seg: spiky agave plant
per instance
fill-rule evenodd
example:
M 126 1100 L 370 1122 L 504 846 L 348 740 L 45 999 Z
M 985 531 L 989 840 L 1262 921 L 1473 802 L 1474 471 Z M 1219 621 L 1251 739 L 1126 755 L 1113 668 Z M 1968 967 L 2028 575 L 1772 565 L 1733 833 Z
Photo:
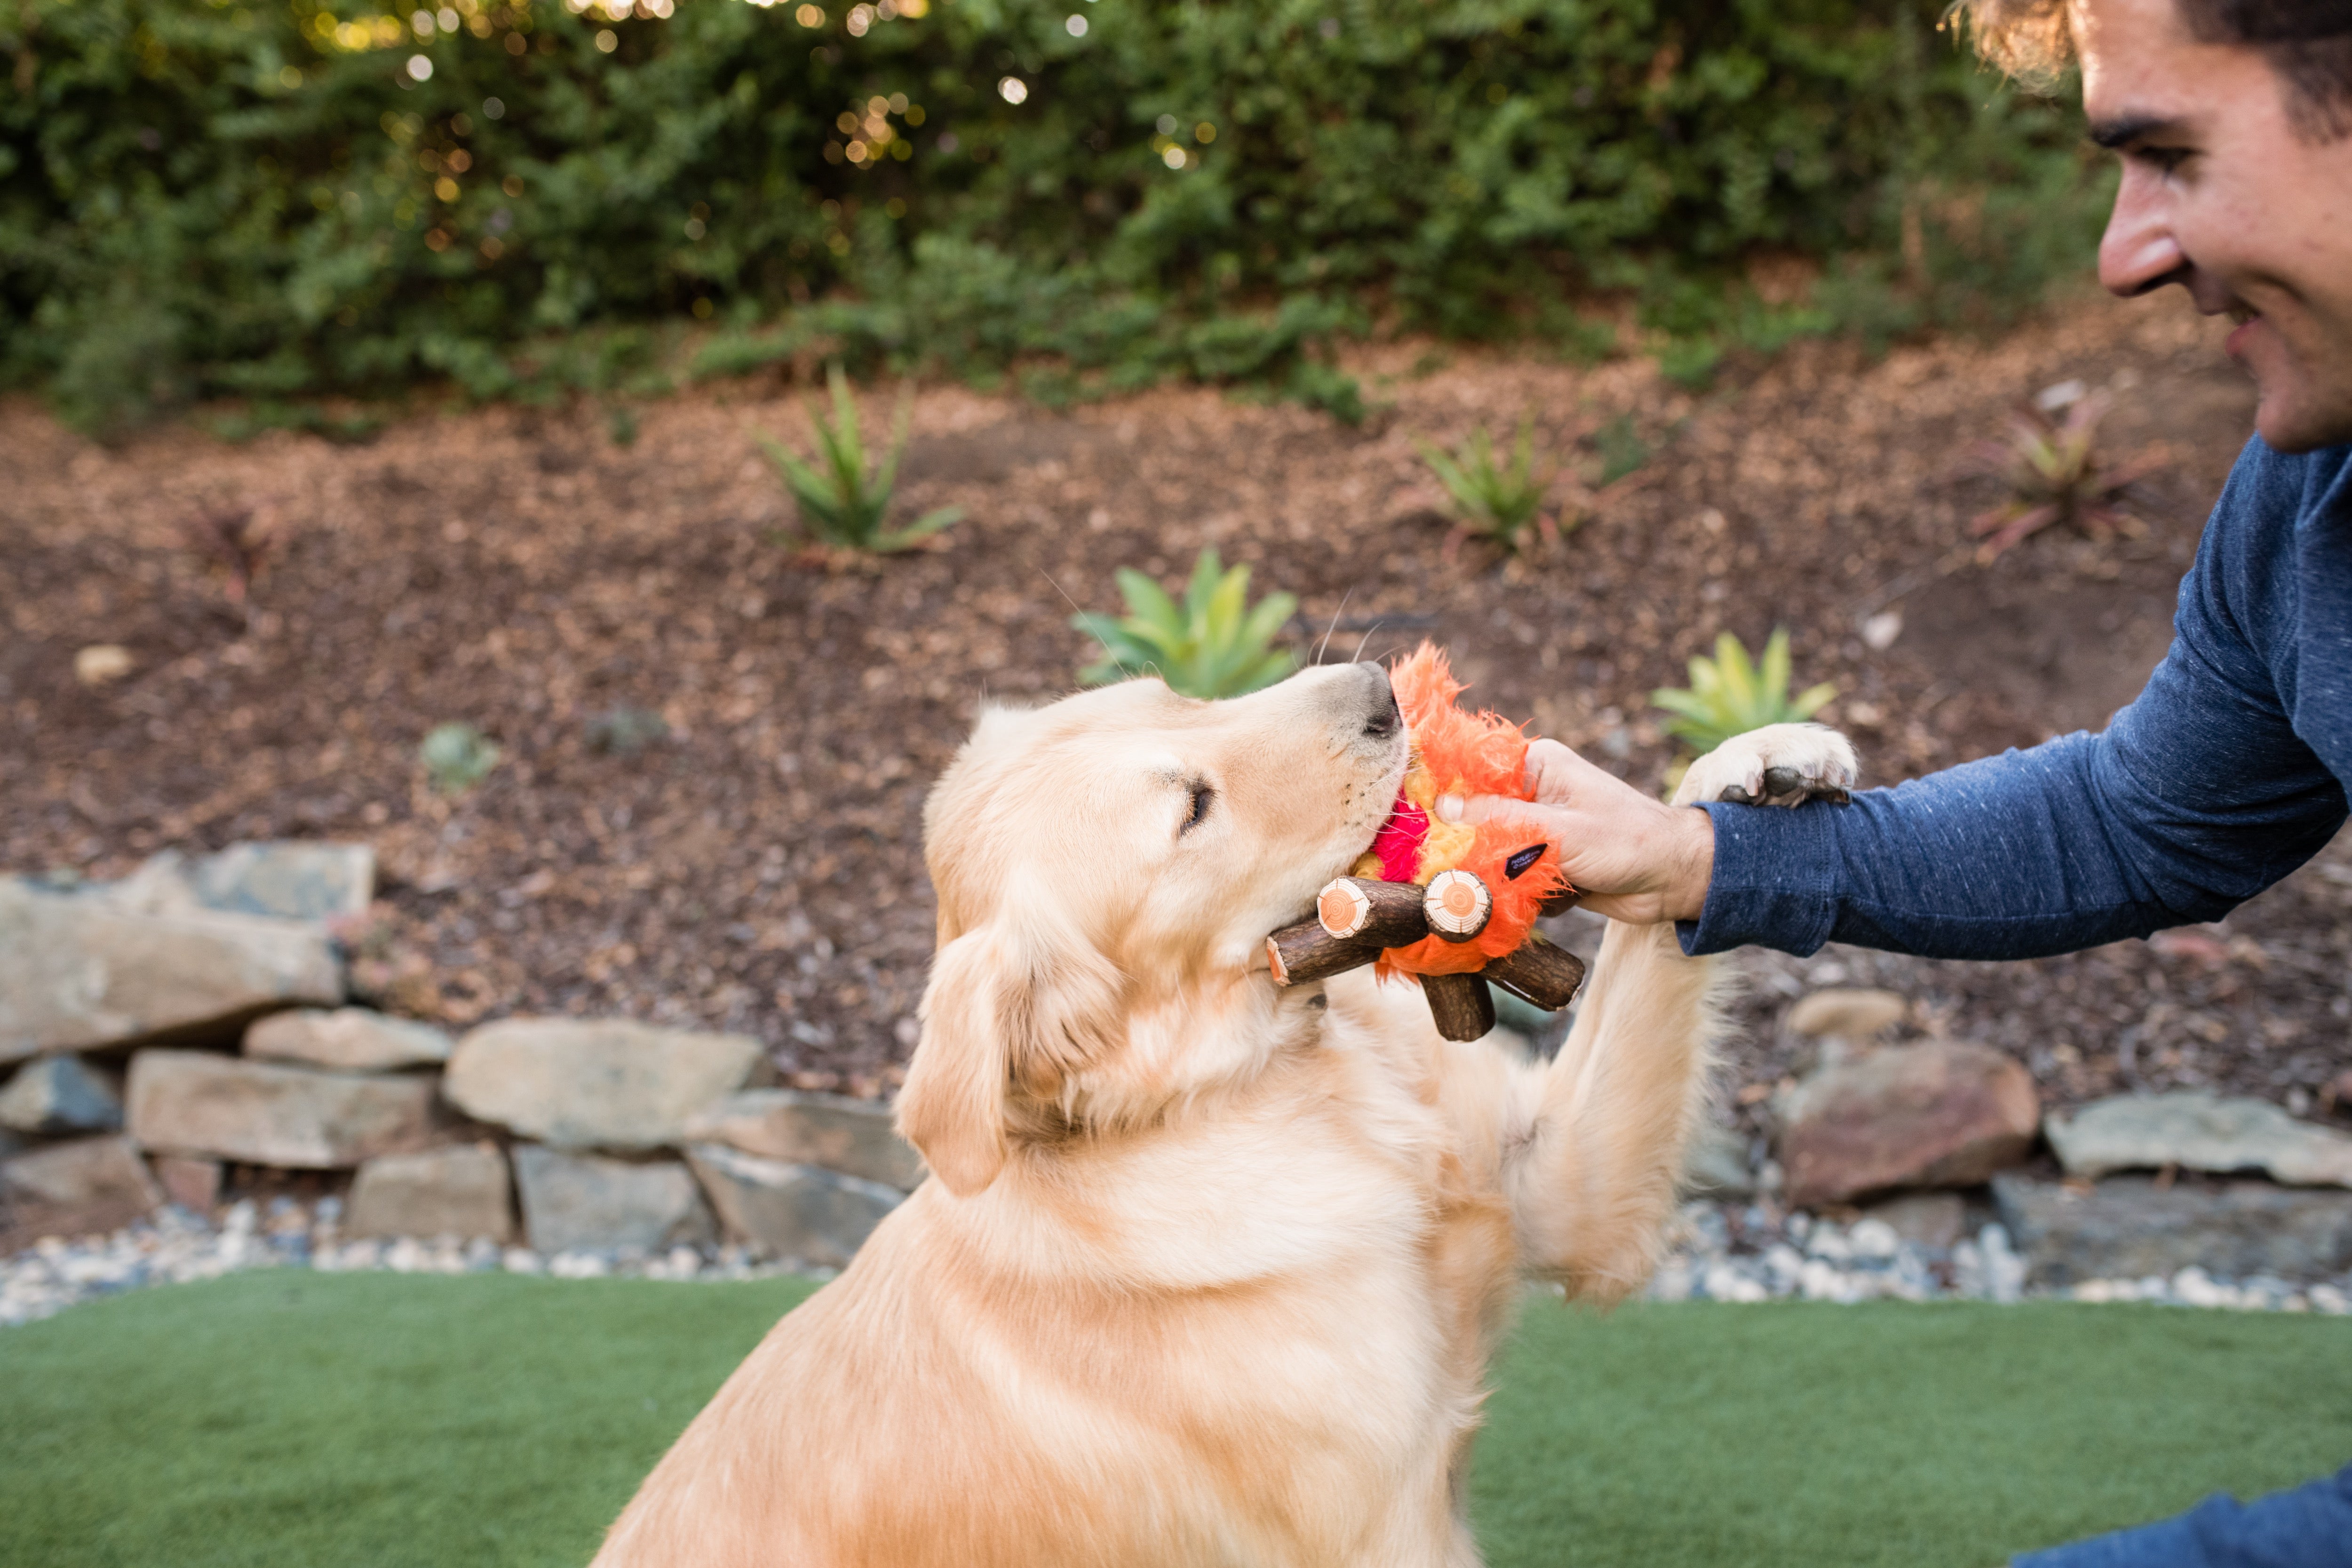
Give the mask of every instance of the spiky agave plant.
M 1554 543 L 1561 531 L 1556 520 L 1543 510 L 1544 500 L 1558 469 L 1547 461 L 1538 471 L 1531 416 L 1521 420 L 1509 462 L 1499 461 L 1491 437 L 1483 424 L 1473 428 L 1459 448 L 1450 456 L 1429 442 L 1415 440 L 1416 448 L 1445 490 L 1455 526 L 1447 540 L 1444 552 L 1450 561 L 1466 538 L 1482 538 L 1509 554 L 1520 553 L 1535 536 Z
M 1663 728 L 1701 755 L 1733 737 L 1774 723 L 1801 721 L 1810 718 L 1837 695 L 1834 685 L 1819 683 L 1791 697 L 1788 689 L 1791 674 L 1788 630 L 1778 627 L 1770 636 L 1760 661 L 1754 661 L 1740 639 L 1727 630 L 1717 637 L 1717 658 L 1695 657 L 1689 660 L 1690 687 L 1683 689 L 1660 689 L 1652 692 L 1652 703 L 1672 715 Z
M 1081 612 L 1071 624 L 1100 643 L 1104 656 L 1079 672 L 1082 684 L 1099 685 L 1147 674 L 1159 675 L 1175 692 L 1203 699 L 1240 696 L 1275 683 L 1297 668 L 1292 651 L 1270 647 L 1273 637 L 1296 610 L 1296 598 L 1281 591 L 1268 595 L 1253 608 L 1246 604 L 1250 567 L 1241 563 L 1226 570 L 1213 546 L 1202 549 L 1181 605 L 1147 574 L 1122 568 L 1116 576 L 1129 612 L 1123 618 Z
M 2077 398 L 2055 416 L 2030 404 L 2012 410 L 2004 436 L 1972 445 L 1964 458 L 1962 472 L 2000 479 L 2010 492 L 2006 500 L 1971 519 L 1969 532 L 1979 539 L 1979 562 L 1989 562 L 2040 530 L 2063 522 L 2103 542 L 2138 525 L 2125 507 L 2126 489 L 2162 465 L 2160 448 L 2116 464 L 2103 459 L 2097 446 L 2098 427 L 2114 405 L 2108 394 L 2094 392 Z
M 834 413 L 829 420 L 812 405 L 807 409 L 817 448 L 817 461 L 813 464 L 765 432 L 753 432 L 792 496 L 803 523 L 819 544 L 856 552 L 886 554 L 901 552 L 960 520 L 961 508 L 938 508 L 902 529 L 887 529 L 898 466 L 909 437 L 912 392 L 902 393 L 896 409 L 889 445 L 877 462 L 871 459 L 860 435 L 856 404 L 840 364 L 828 365 L 828 384 Z

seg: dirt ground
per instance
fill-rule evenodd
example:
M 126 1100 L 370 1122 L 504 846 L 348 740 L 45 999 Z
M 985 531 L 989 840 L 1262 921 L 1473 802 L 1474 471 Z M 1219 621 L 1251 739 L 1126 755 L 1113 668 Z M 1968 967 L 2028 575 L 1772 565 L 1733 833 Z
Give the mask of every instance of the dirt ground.
M 1486 701 L 1652 785 L 1672 756 L 1646 700 L 1726 627 L 1758 646 L 1776 624 L 1792 628 L 1799 680 L 1830 679 L 1876 784 L 2103 721 L 2133 694 L 2166 645 L 2172 592 L 2252 416 L 2252 391 L 2182 303 L 2081 300 L 2000 342 L 1937 342 L 1869 363 L 1849 347 L 1803 345 L 1752 378 L 1693 395 L 1633 363 L 1590 368 L 1406 343 L 1366 351 L 1358 367 L 1381 411 L 1361 429 L 1203 390 L 1168 390 L 1058 413 L 948 385 L 920 391 L 901 493 L 908 509 L 965 508 L 938 549 L 851 567 L 809 561 L 750 431 L 803 432 L 795 394 L 774 381 L 704 389 L 638 408 L 635 440 L 615 446 L 604 410 L 454 409 L 404 417 L 362 446 L 281 433 L 232 447 L 181 426 L 110 451 L 84 443 L 22 401 L 0 414 L 0 870 L 116 876 L 155 849 L 274 837 L 367 839 L 383 868 L 379 917 L 355 937 L 363 978 L 391 1007 L 460 1025 L 511 1012 L 619 1013 L 753 1033 L 802 1085 L 880 1092 L 907 1056 L 931 941 L 919 805 L 982 696 L 1045 697 L 1090 657 L 1070 609 L 1116 607 L 1116 567 L 1176 578 L 1210 542 L 1302 600 L 1297 641 L 1377 658 L 1435 637 Z M 1796 1066 L 1775 1010 L 1804 984 L 1886 982 L 1919 999 L 1923 1026 L 2012 1050 L 2061 1103 L 2133 1087 L 2219 1084 L 2308 1106 L 2352 1059 L 2343 983 L 2352 956 L 2352 853 L 2335 851 L 2215 928 L 2027 965 L 1940 964 L 1832 950 L 1807 962 L 1760 956 L 1733 1084 L 1768 1084 Z M 1965 520 L 1997 498 L 1990 481 L 1954 479 L 1961 451 L 2021 399 L 2068 378 L 2115 392 L 2111 449 L 2168 448 L 2145 536 L 2107 548 L 2048 535 L 1980 568 L 1961 545 Z M 1556 493 L 1581 524 L 1553 554 L 1502 565 L 1472 547 L 1451 563 L 1414 437 L 1451 442 L 1478 420 L 1505 434 L 1524 411 L 1571 467 Z M 256 505 L 282 537 L 243 626 L 178 529 L 206 509 Z M 447 720 L 477 724 L 504 752 L 487 784 L 453 802 L 424 784 L 419 739 Z M 1597 493 L 1598 452 L 1630 429 L 1650 453 L 1643 468 Z M 122 644 L 135 669 L 101 688 L 76 681 L 78 648 Z M 623 709 L 660 715 L 667 734 L 638 746 L 609 722 Z M 1901 634 L 1874 650 L 1860 628 L 1891 610 Z

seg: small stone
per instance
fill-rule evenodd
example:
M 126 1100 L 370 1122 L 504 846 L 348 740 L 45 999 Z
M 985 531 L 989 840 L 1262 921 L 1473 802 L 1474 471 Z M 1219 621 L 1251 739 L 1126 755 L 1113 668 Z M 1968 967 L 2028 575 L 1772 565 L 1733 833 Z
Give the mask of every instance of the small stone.
M 1868 1207 L 1865 1217 L 1886 1224 L 1902 1240 L 1932 1251 L 1948 1251 L 1965 1234 L 1966 1205 L 1958 1194 L 1947 1192 L 1909 1193 Z
M 2128 1169 L 2159 1169 L 2167 1165 L 2214 1173 L 2263 1171 L 2284 1184 L 2352 1186 L 2352 1135 L 2295 1119 L 2270 1101 L 2191 1091 L 2116 1097 L 2087 1105 L 2072 1114 L 2052 1113 L 2043 1131 L 2068 1173 L 2093 1178 Z
M 136 667 L 134 658 L 128 649 L 119 645 L 97 644 L 84 647 L 77 650 L 73 661 L 74 675 L 79 682 L 88 687 L 100 687 L 124 679 L 133 672 Z
M 729 1096 L 689 1119 L 685 1131 L 689 1141 L 719 1144 L 768 1160 L 816 1166 L 910 1192 L 924 1173 L 920 1155 L 895 1133 L 890 1109 L 881 1103 L 836 1095 L 774 1089 L 744 1091 Z
M 156 1157 L 152 1163 L 154 1174 L 168 1200 L 198 1216 L 208 1215 L 218 1200 L 223 1176 L 223 1166 L 219 1161 L 169 1155 Z
M 1813 991 L 1791 1005 L 1785 1022 L 1791 1032 L 1807 1038 L 1835 1037 L 1859 1044 L 1873 1040 L 1908 1017 L 1908 1003 L 1902 995 L 1886 990 L 1835 988 Z
M 2061 1287 L 2092 1279 L 2168 1277 L 2193 1263 L 2224 1278 L 2268 1273 L 2294 1280 L 2323 1278 L 2352 1268 L 2352 1195 L 2329 1189 L 2290 1189 L 2253 1181 L 2230 1183 L 2212 1189 L 2187 1183 L 2161 1188 L 2146 1177 L 2119 1177 L 2101 1182 L 2089 1193 L 2016 1175 L 2000 1175 L 1992 1183 L 1997 1205 L 2037 1284 Z
M 507 1162 L 496 1146 L 488 1142 L 382 1156 L 361 1164 L 354 1182 L 345 1229 L 353 1236 L 483 1238 L 493 1244 L 504 1244 L 514 1237 L 513 1202 Z
M 1756 1177 L 1749 1165 L 1748 1140 L 1736 1131 L 1707 1121 L 1694 1132 L 1685 1152 L 1679 1187 L 1685 1195 L 1742 1200 L 1753 1196 L 1757 1189 Z
M 1892 1259 L 1899 1251 L 1902 1239 L 1896 1231 L 1883 1219 L 1865 1216 L 1853 1223 L 1848 1233 L 1853 1256 L 1859 1259 L 1880 1260 Z
M 118 1131 L 123 1124 L 122 1104 L 112 1084 L 76 1056 L 59 1054 L 39 1058 L 21 1069 L 0 1095 L 0 1126 L 27 1133 L 51 1135 Z
M 635 1152 L 678 1146 L 694 1114 L 743 1086 L 762 1058 L 759 1042 L 744 1037 L 658 1028 L 628 1021 L 515 1018 L 478 1027 L 461 1038 L 450 1061 L 444 1090 L 452 1102 L 474 1117 L 555 1147 Z
M 101 896 L 42 892 L 18 881 L 0 880 L 0 1063 L 52 1050 L 128 1045 L 164 1033 L 185 1037 L 235 1028 L 257 1013 L 290 1004 L 338 1005 L 343 998 L 342 968 L 323 929 L 288 921 L 210 912 L 156 916 L 116 906 Z
M 711 1215 L 685 1164 L 673 1161 L 635 1163 L 564 1152 L 536 1145 L 520 1145 L 513 1150 L 513 1165 L 530 1247 L 541 1254 L 631 1249 L 651 1254 L 681 1244 L 701 1246 L 716 1238 Z
M 0 1194 L 17 1205 L 72 1216 L 78 1230 L 108 1230 L 162 1206 L 164 1198 L 131 1141 L 119 1135 L 79 1140 L 18 1155 L 0 1164 Z
M 1799 1084 L 1784 1101 L 1780 1152 L 1787 1171 L 1789 1205 L 1808 1209 L 1897 1187 L 1973 1185 L 2025 1157 L 2039 1123 L 2039 1100 L 2031 1076 L 2019 1063 L 1989 1047 L 1959 1042 L 1935 1041 L 1887 1048 L 1821 1070 Z
M 373 1156 L 421 1147 L 432 1140 L 434 1085 L 427 1078 L 359 1076 L 257 1062 L 201 1052 L 151 1048 L 133 1057 L 129 1079 L 129 1121 L 132 1137 L 150 1150 L 296 1169 L 351 1168 Z
M 689 1145 L 687 1157 L 719 1214 L 729 1238 L 756 1245 L 772 1256 L 837 1267 L 845 1265 L 880 1221 L 904 1196 L 895 1187 L 814 1166 L 765 1159 L 713 1142 Z
M 302 1063 L 348 1071 L 374 1072 L 446 1063 L 454 1045 L 449 1035 L 428 1025 L 391 1017 L 366 1008 L 345 1007 L 337 1009 L 299 1009 L 270 1015 L 255 1022 L 246 1032 L 243 1047 L 246 1057 Z

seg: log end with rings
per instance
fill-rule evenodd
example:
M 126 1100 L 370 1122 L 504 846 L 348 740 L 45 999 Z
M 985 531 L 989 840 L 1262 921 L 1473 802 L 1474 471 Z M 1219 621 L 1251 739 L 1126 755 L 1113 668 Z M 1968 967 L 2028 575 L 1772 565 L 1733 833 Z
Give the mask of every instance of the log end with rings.
M 1484 882 L 1473 873 L 1456 868 L 1443 871 L 1433 877 L 1423 890 L 1422 903 L 1429 931 L 1447 942 L 1461 942 L 1475 939 L 1486 926 L 1494 911 L 1492 895 Z

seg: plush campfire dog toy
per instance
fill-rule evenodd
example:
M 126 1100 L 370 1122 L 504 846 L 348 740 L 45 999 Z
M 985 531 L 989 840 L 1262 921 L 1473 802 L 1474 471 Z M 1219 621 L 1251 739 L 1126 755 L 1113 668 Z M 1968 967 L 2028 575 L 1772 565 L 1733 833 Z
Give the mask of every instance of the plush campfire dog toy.
M 1330 881 L 1318 897 L 1317 918 L 1273 933 L 1267 942 L 1273 978 L 1281 986 L 1313 983 L 1371 963 L 1381 979 L 1409 974 L 1422 984 L 1440 1033 L 1455 1041 L 1479 1038 L 1496 1024 L 1489 981 L 1549 1011 L 1565 1006 L 1581 983 L 1585 965 L 1533 930 L 1538 915 L 1564 910 L 1573 898 L 1553 847 L 1533 821 L 1507 819 L 1475 825 L 1441 823 L 1433 816 L 1438 796 L 1485 795 L 1530 799 L 1523 770 L 1528 743 L 1517 727 L 1489 712 L 1466 713 L 1454 704 L 1461 689 L 1444 654 L 1427 643 L 1391 671 L 1391 685 L 1413 744 L 1408 772 L 1392 811 L 1349 876 Z

